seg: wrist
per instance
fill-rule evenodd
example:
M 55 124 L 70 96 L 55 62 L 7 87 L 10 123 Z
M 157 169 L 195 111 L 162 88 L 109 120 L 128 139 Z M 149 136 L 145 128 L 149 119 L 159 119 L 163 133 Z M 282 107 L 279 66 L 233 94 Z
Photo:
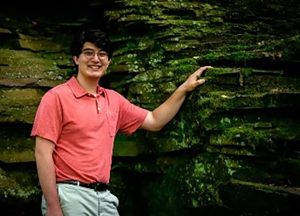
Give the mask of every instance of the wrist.
M 184 83 L 180 85 L 177 89 L 178 93 L 179 91 L 180 93 L 185 95 L 189 92 L 187 87 L 186 87 Z

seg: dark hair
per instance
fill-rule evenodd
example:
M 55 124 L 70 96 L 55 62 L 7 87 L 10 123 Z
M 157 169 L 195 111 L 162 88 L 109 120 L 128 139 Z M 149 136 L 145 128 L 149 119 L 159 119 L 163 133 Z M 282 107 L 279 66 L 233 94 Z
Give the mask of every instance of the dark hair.
M 83 46 L 85 42 L 90 42 L 102 50 L 108 53 L 109 60 L 112 56 L 113 51 L 111 42 L 107 34 L 98 27 L 92 26 L 84 26 L 79 29 L 79 31 L 75 35 L 72 42 L 71 47 L 71 52 L 72 56 L 79 56 L 82 50 Z

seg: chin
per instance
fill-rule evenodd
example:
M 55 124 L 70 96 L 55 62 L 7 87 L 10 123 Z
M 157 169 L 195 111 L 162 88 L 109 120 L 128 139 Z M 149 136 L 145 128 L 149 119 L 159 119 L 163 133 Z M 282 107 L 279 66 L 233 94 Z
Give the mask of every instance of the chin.
M 101 72 L 96 71 L 98 72 L 93 71 L 91 72 L 89 72 L 88 76 L 98 78 L 102 77 L 104 74 L 105 73 Z

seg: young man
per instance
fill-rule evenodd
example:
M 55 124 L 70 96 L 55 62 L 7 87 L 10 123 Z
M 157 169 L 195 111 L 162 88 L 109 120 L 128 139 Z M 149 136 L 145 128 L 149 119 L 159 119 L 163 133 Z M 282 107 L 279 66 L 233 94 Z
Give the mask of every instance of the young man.
M 139 128 L 151 131 L 158 131 L 172 119 L 180 108 L 188 92 L 203 84 L 205 80 L 199 78 L 204 71 L 211 66 L 201 67 L 196 71 L 182 84 L 175 91 L 169 98 L 153 111 L 148 111 L 133 104 L 116 92 L 99 86 L 99 81 L 104 74 L 110 63 L 112 55 L 112 50 L 110 41 L 106 34 L 98 29 L 84 29 L 74 39 L 71 50 L 74 62 L 77 67 L 77 74 L 64 83 L 49 90 L 43 97 L 37 111 L 31 134 L 36 139 L 35 154 L 38 176 L 43 194 L 42 203 L 42 215 L 53 216 L 97 215 L 110 216 L 119 215 L 117 210 L 118 202 L 117 197 L 110 193 L 107 186 L 109 182 L 114 140 L 115 136 L 118 131 L 131 134 Z

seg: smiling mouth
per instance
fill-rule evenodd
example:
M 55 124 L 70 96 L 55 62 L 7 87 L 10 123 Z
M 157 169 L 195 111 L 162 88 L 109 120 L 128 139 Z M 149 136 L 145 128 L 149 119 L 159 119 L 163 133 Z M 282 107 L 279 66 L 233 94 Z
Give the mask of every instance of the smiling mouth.
M 92 65 L 88 67 L 91 68 L 93 70 L 98 70 L 102 67 L 100 66 L 95 66 Z

